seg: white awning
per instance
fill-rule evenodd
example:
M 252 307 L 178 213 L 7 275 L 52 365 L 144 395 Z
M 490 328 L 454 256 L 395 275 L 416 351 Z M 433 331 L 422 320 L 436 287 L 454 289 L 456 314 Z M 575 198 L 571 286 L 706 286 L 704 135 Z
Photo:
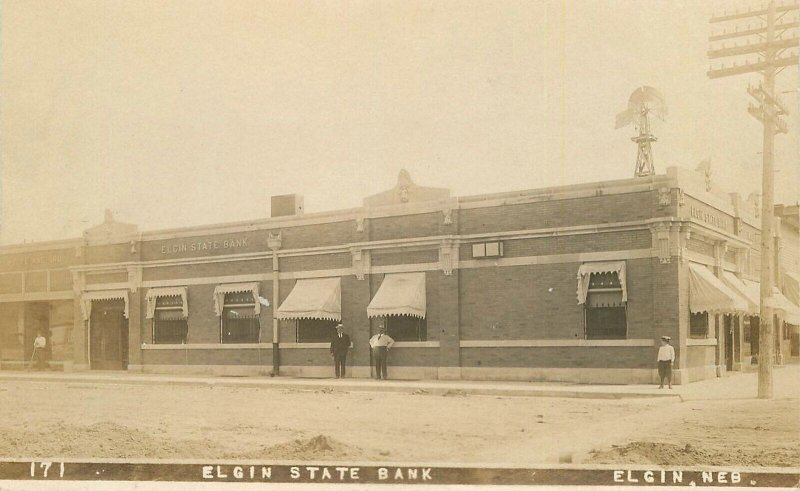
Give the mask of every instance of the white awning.
M 712 314 L 733 313 L 746 313 L 748 309 L 747 301 L 725 284 L 703 265 L 691 263 L 689 267 L 689 308 L 692 313 L 708 312 Z
M 221 316 L 224 303 L 224 298 L 226 293 L 240 293 L 249 292 L 253 295 L 255 314 L 259 316 L 261 306 L 259 294 L 259 282 L 252 282 L 250 283 L 240 283 L 222 284 L 217 286 L 214 291 L 214 306 L 216 315 Z
M 317 319 L 341 321 L 341 281 L 339 277 L 334 278 L 302 279 L 297 281 L 291 292 L 277 310 L 275 317 L 279 319 Z
M 384 280 L 367 308 L 368 318 L 380 316 L 403 315 L 425 318 L 426 312 L 426 288 L 424 271 L 415 273 L 402 273 L 386 274 Z
M 84 320 L 89 320 L 91 316 L 92 304 L 93 301 L 106 300 L 116 300 L 121 299 L 124 303 L 124 307 L 123 314 L 125 318 L 129 318 L 129 307 L 128 290 L 125 289 L 121 290 L 109 290 L 84 292 L 81 298 L 81 306 Z
M 585 263 L 580 266 L 577 275 L 578 284 L 577 293 L 578 304 L 584 304 L 587 298 L 591 274 L 596 273 L 617 273 L 622 291 L 622 302 L 627 302 L 626 275 L 626 265 L 625 261 L 603 261 L 601 262 L 595 262 Z
M 745 280 L 740 279 L 731 272 L 725 271 L 722 278 L 724 282 L 730 287 L 741 297 L 747 301 L 748 309 L 748 313 L 751 315 L 758 315 L 760 311 L 760 295 L 758 283 L 750 282 L 752 285 L 748 285 Z
M 160 297 L 168 297 L 177 296 L 181 298 L 182 304 L 182 318 L 188 318 L 188 296 L 186 287 L 166 287 L 164 288 L 150 288 L 146 295 L 146 318 L 151 319 L 154 317 L 157 300 Z
M 786 323 L 797 325 L 800 325 L 800 307 L 795 304 L 782 294 L 779 289 L 773 287 L 773 295 L 766 300 L 766 305 L 776 310 Z
M 783 292 L 785 295 L 793 304 L 800 305 L 800 275 L 788 272 L 784 272 L 783 275 Z

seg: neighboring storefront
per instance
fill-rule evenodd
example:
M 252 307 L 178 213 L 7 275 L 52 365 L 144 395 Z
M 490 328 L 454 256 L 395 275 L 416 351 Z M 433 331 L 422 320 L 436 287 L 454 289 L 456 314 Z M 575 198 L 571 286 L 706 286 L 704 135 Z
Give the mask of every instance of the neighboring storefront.
M 666 175 L 479 196 L 452 197 L 447 189 L 416 186 L 404 171 L 393 189 L 365 199 L 362 208 L 305 215 L 285 197 L 278 216 L 257 221 L 147 232 L 110 217 L 75 240 L 0 248 L 0 360 L 4 368 L 22 367 L 28 362 L 37 330 L 48 336 L 51 366 L 68 370 L 103 369 L 152 372 L 256 375 L 331 376 L 333 369 L 328 347 L 335 325 L 341 321 L 353 342 L 348 373 L 361 378 L 371 374 L 368 340 L 382 321 L 396 342 L 391 352 L 389 378 L 544 380 L 601 383 L 648 383 L 654 381 L 657 342 L 661 335 L 671 336 L 677 352 L 676 377 L 680 383 L 712 377 L 750 365 L 757 342 L 759 257 L 757 203 L 711 189 L 697 173 L 671 168 Z M 776 343 L 779 363 L 796 358 L 797 308 L 798 234 L 796 205 L 775 210 L 781 222 L 775 311 L 780 328 Z

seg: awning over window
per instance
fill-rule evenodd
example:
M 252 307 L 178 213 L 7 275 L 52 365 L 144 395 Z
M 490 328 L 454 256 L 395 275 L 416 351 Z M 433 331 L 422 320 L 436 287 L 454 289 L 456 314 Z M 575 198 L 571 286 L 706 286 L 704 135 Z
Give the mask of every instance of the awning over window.
M 800 276 L 794 273 L 784 272 L 783 277 L 784 286 L 783 291 L 786 297 L 796 305 L 800 305 Z
M 725 271 L 722 278 L 725 284 L 730 287 L 741 297 L 747 301 L 748 310 L 746 311 L 751 315 L 758 315 L 760 311 L 760 293 L 758 283 L 750 282 L 741 279 L 737 277 L 732 272 Z
M 225 293 L 240 293 L 249 292 L 252 294 L 254 303 L 254 311 L 255 315 L 259 315 L 261 305 L 259 295 L 259 282 L 253 282 L 251 283 L 242 283 L 222 284 L 217 286 L 214 291 L 214 302 L 215 312 L 217 316 L 221 315 L 223 310 Z
M 731 313 L 746 313 L 748 309 L 747 301 L 725 284 L 703 265 L 697 264 L 689 264 L 689 308 L 692 313 L 698 313 L 707 312 L 712 314 Z
M 578 304 L 584 304 L 587 298 L 591 274 L 596 273 L 617 273 L 622 291 L 621 302 L 627 302 L 626 275 L 626 265 L 625 261 L 603 261 L 601 262 L 595 262 L 585 263 L 580 266 L 577 275 L 578 284 L 577 293 Z
M 160 297 L 170 297 L 177 296 L 181 298 L 182 303 L 182 307 L 181 311 L 183 320 L 188 317 L 187 287 L 166 287 L 164 288 L 150 288 L 146 295 L 146 318 L 151 319 L 154 317 L 157 300 Z
M 793 303 L 776 288 L 773 288 L 773 295 L 766 301 L 766 305 L 776 310 L 782 316 L 784 321 L 790 324 L 800 325 L 800 307 Z
M 407 315 L 421 318 L 425 318 L 426 312 L 426 295 L 425 272 L 405 273 L 386 274 L 380 287 L 367 308 L 368 317 L 400 315 Z
M 276 312 L 276 319 L 317 319 L 341 321 L 341 281 L 339 277 L 333 278 L 303 279 L 297 280 L 295 286 Z
M 107 290 L 103 291 L 93 291 L 83 293 L 81 300 L 82 311 L 84 320 L 89 320 L 91 316 L 92 304 L 93 301 L 106 300 L 114 300 L 121 299 L 124 303 L 124 309 L 123 314 L 125 318 L 129 318 L 129 309 L 128 290 Z

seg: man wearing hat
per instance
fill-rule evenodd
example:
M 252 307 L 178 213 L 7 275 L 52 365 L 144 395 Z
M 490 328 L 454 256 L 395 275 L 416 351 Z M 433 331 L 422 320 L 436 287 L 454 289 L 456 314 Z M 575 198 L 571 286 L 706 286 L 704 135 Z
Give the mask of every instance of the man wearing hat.
M 336 378 L 344 378 L 345 376 L 346 357 L 349 350 L 351 342 L 349 336 L 343 332 L 343 326 L 340 322 L 336 327 L 336 333 L 332 339 L 330 348 L 330 352 L 334 359 L 335 367 L 335 372 Z
M 658 369 L 660 384 L 659 389 L 663 389 L 664 385 L 664 379 L 667 378 L 669 390 L 673 388 L 671 386 L 672 372 L 672 365 L 675 359 L 675 352 L 673 346 L 670 345 L 670 336 L 661 336 L 661 345 L 658 351 L 657 357 Z

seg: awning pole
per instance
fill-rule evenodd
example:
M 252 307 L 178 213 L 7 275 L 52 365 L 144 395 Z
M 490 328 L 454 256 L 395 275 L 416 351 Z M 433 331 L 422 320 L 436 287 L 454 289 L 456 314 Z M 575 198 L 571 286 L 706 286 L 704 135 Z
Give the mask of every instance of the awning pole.
M 279 261 L 277 248 L 273 248 L 272 264 L 273 276 L 273 298 L 272 302 L 273 308 L 273 317 L 272 321 L 273 333 L 272 349 L 273 373 L 274 376 L 278 376 L 280 369 L 279 334 L 279 321 L 276 315 L 276 311 L 280 302 L 279 289 Z

